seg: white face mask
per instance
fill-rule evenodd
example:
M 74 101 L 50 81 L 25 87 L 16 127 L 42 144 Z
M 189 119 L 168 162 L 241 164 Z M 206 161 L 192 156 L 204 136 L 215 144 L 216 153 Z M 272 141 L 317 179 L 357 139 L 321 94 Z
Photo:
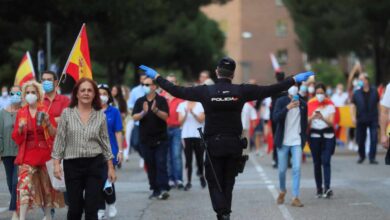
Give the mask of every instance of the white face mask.
M 2 91 L 2 96 L 4 97 L 8 96 L 8 92 L 6 91 Z
M 27 94 L 25 97 L 25 101 L 26 99 L 27 103 L 31 105 L 36 103 L 38 98 L 35 94 Z
M 308 87 L 308 91 L 310 94 L 314 93 L 315 89 L 313 86 L 309 86 L 311 87 Z
M 323 94 L 316 94 L 316 96 L 317 100 L 321 103 L 324 101 L 325 97 L 325 95 Z
M 107 104 L 108 100 L 109 100 L 108 96 L 102 95 L 101 94 L 100 99 L 102 103 L 103 104 Z
M 293 96 L 297 95 L 298 91 L 298 87 L 297 86 L 293 86 L 291 87 L 290 87 L 288 91 L 289 95 Z

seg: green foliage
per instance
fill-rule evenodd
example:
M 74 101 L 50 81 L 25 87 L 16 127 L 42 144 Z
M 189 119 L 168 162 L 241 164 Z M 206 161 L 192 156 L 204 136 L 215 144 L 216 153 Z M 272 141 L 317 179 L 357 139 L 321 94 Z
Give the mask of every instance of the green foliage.
M 93 71 L 95 78 L 102 81 L 107 81 L 112 84 L 117 83 L 129 83 L 130 78 L 137 80 L 137 66 L 142 63 L 155 67 L 173 69 L 183 72 L 186 78 L 191 78 L 201 70 L 209 68 L 214 65 L 217 57 L 221 56 L 224 43 L 224 37 L 215 22 L 209 19 L 199 11 L 199 7 L 212 3 L 224 3 L 228 0 L 201 0 L 197 1 L 189 0 L 82 0 L 34 0 L 30 1 L 18 0 L 0 2 L 0 63 L 1 77 L 5 79 L 13 78 L 20 58 L 18 54 L 23 54 L 26 49 L 30 50 L 33 60 L 36 61 L 35 55 L 38 50 L 46 48 L 46 22 L 50 21 L 52 28 L 52 60 L 56 60 L 58 66 L 62 69 L 73 45 L 82 23 L 87 23 L 87 27 Z M 11 68 L 5 67 L 1 69 L 1 65 L 11 65 Z
M 390 73 L 389 75 L 390 64 L 390 1 L 386 0 L 369 1 L 363 0 L 314 0 L 310 1 L 294 0 L 283 0 L 287 7 L 295 23 L 295 30 L 299 38 L 299 44 L 302 50 L 308 53 L 311 59 L 320 58 L 330 58 L 348 54 L 350 52 L 356 52 L 362 58 L 370 57 L 375 59 L 376 82 L 383 80 L 390 80 Z
M 330 85 L 334 87 L 339 83 L 346 83 L 346 79 L 341 69 L 338 65 L 333 65 L 326 61 L 317 61 L 319 62 L 315 62 L 312 66 L 313 70 L 316 74 L 315 78 L 317 83 L 318 82 L 322 82 L 326 85 Z

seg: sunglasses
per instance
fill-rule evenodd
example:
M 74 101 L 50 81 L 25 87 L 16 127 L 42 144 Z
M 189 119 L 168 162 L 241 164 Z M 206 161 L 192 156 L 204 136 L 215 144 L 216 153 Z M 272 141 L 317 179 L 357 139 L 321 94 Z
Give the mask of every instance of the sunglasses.
M 106 84 L 99 84 L 98 87 L 100 89 L 109 89 L 109 86 Z
M 15 95 L 20 96 L 23 94 L 19 91 L 17 92 L 10 92 L 10 95 L 12 96 Z
M 146 84 L 142 83 L 142 86 L 150 87 L 148 86 L 152 85 L 154 84 Z

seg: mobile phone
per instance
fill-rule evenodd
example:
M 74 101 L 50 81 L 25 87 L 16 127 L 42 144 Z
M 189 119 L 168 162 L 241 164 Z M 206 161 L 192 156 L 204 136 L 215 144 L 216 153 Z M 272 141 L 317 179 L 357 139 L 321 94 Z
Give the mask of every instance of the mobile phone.
M 293 101 L 298 101 L 299 99 L 299 95 L 294 95 L 293 97 Z

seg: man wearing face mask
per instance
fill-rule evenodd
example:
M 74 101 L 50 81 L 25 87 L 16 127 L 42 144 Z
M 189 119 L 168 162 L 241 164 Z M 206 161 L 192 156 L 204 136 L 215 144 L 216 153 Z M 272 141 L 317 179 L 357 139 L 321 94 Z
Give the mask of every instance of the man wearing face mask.
M 132 113 L 134 121 L 139 121 L 140 125 L 140 141 L 142 153 L 146 164 L 150 188 L 153 192 L 149 197 L 150 200 L 156 198 L 162 200 L 166 200 L 169 196 L 168 192 L 170 188 L 168 184 L 167 160 L 168 154 L 168 146 L 167 121 L 169 109 L 166 99 L 156 93 L 157 86 L 152 79 L 146 78 L 143 82 L 144 91 L 146 95 L 138 99 L 136 102 Z
M 44 71 L 41 76 L 42 86 L 45 93 L 44 99 L 43 102 L 44 104 L 47 108 L 47 112 L 50 116 L 54 118 L 55 122 L 53 126 L 57 127 L 57 124 L 63 110 L 68 106 L 70 102 L 69 98 L 63 95 L 58 94 L 57 91 L 57 87 L 58 81 L 57 74 L 51 71 Z
M 8 89 L 5 85 L 4 87 L 3 85 L 0 99 L 0 110 L 3 109 L 7 108 L 11 103 L 10 97 L 11 98 L 8 93 Z
M 356 90 L 352 98 L 352 102 L 354 105 L 352 110 L 355 117 L 356 115 L 356 133 L 357 141 L 359 149 L 359 153 L 360 159 L 356 162 L 359 164 L 363 163 L 366 157 L 365 150 L 365 145 L 367 134 L 367 128 L 369 128 L 370 140 L 370 145 L 369 158 L 370 164 L 379 164 L 375 159 L 376 155 L 378 137 L 379 115 L 378 107 L 380 99 L 377 91 L 375 87 L 370 86 L 368 76 L 366 73 L 361 73 L 359 76 L 358 86 L 359 84 L 360 89 Z
M 300 170 L 302 155 L 302 150 L 306 142 L 307 116 L 307 104 L 298 94 L 298 86 L 292 86 L 288 91 L 288 96 L 279 97 L 275 104 L 273 116 L 274 126 L 276 127 L 275 138 L 275 145 L 277 149 L 278 159 L 279 178 L 280 188 L 280 193 L 277 199 L 277 204 L 283 204 L 286 193 L 286 173 L 288 161 L 288 155 L 290 151 L 292 155 L 292 170 L 293 182 L 292 191 L 293 199 L 291 205 L 295 207 L 303 207 L 303 205 L 299 199 L 300 174 Z
M 241 139 L 242 129 L 241 114 L 243 106 L 247 102 L 268 97 L 286 90 L 294 84 L 307 80 L 313 73 L 311 72 L 301 73 L 293 77 L 289 77 L 285 80 L 275 85 L 263 86 L 244 84 L 238 85 L 232 83 L 236 66 L 235 62 L 232 58 L 224 57 L 219 61 L 216 71 L 218 79 L 215 85 L 207 86 L 183 87 L 174 85 L 159 75 L 155 70 L 144 65 L 140 66 L 147 76 L 153 79 L 165 90 L 176 97 L 192 101 L 201 102 L 205 111 L 205 121 L 204 136 L 207 142 L 207 153 L 205 167 L 207 181 L 212 204 L 218 219 L 228 220 L 230 217 L 232 201 L 232 193 L 236 177 L 241 170 L 242 173 L 245 163 L 245 157 L 242 157 L 242 153 L 247 144 Z

